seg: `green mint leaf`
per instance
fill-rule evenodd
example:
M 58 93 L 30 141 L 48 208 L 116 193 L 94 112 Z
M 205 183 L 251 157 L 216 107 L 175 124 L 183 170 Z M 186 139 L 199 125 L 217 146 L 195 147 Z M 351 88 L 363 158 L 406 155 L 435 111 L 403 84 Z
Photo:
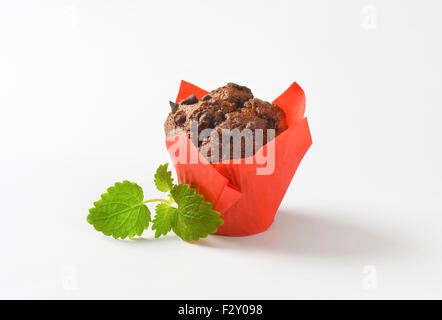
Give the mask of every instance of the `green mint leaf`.
M 173 231 L 184 240 L 189 241 L 197 240 L 201 238 L 205 238 L 208 234 L 217 232 L 217 227 L 221 226 L 224 222 L 219 216 L 219 212 L 212 210 L 212 203 L 204 201 L 204 197 L 201 195 L 196 193 L 196 189 L 192 189 L 186 184 L 180 184 L 174 186 L 171 191 L 171 194 L 173 198 L 178 205 L 176 216 L 173 223 Z
M 155 239 L 170 232 L 173 226 L 177 212 L 177 209 L 165 203 L 160 203 L 155 207 L 156 215 L 153 221 L 152 229 L 155 230 Z
M 196 191 L 195 189 L 189 189 L 189 185 L 185 184 L 178 184 L 173 187 L 170 194 L 175 202 L 178 204 L 185 195 L 191 193 L 193 194 L 197 192 Z
M 127 237 L 131 238 L 136 235 L 140 236 L 148 226 L 151 219 L 151 214 L 148 208 L 143 202 L 144 197 L 142 188 L 135 183 L 124 181 L 121 183 L 115 183 L 114 186 L 107 189 L 107 193 L 102 194 L 101 199 L 93 203 L 95 207 L 90 209 L 87 221 L 94 226 L 97 231 L 101 231 L 104 234 L 123 239 Z
M 167 164 L 160 165 L 157 170 L 154 176 L 154 182 L 158 190 L 164 192 L 170 191 L 172 189 L 174 182 L 173 180 L 171 171 L 168 171 L 168 164 L 166 163 Z

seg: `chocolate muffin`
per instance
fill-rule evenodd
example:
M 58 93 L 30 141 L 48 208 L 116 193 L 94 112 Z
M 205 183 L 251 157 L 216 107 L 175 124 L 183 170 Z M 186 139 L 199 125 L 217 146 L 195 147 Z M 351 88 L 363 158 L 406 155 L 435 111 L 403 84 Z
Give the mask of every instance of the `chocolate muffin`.
M 223 160 L 250 157 L 255 154 L 259 148 L 287 129 L 284 111 L 274 104 L 255 98 L 249 88 L 232 83 L 228 84 L 213 91 L 199 99 L 192 95 L 176 103 L 170 102 L 171 110 L 164 125 L 166 136 L 173 136 L 186 133 L 201 152 L 210 162 L 215 163 Z

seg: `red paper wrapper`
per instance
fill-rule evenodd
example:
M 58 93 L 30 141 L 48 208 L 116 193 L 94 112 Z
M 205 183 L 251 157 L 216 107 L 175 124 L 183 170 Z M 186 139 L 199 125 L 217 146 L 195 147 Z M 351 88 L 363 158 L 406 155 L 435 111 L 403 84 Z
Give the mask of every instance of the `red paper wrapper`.
M 216 234 L 230 236 L 245 236 L 265 231 L 272 223 L 279 206 L 304 155 L 312 144 L 312 140 L 307 121 L 304 117 L 305 107 L 305 94 L 299 85 L 293 83 L 288 89 L 273 102 L 284 110 L 287 119 L 288 129 L 266 144 L 252 157 L 245 159 L 230 160 L 212 164 L 207 161 L 185 134 L 166 139 L 166 144 L 176 170 L 179 183 L 187 183 L 214 205 L 214 210 L 219 211 L 224 222 Z M 176 102 L 194 94 L 199 98 L 207 94 L 208 92 L 190 83 L 182 81 Z M 263 164 L 264 155 L 274 153 L 274 158 Z

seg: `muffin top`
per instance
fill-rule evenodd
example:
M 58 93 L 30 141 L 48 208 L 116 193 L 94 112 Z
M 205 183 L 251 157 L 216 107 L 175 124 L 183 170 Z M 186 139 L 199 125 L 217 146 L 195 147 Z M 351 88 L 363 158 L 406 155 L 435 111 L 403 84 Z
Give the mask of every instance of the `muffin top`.
M 217 149 L 221 145 L 220 136 L 222 130 L 231 130 L 236 129 L 241 132 L 248 128 L 254 137 L 256 129 L 263 129 L 264 139 L 263 143 L 256 143 L 255 139 L 241 143 L 253 143 L 253 155 L 263 144 L 268 143 L 266 129 L 275 129 L 275 137 L 287 128 L 284 111 L 277 106 L 268 102 L 255 98 L 249 88 L 232 83 L 228 84 L 212 91 L 199 99 L 192 95 L 176 103 L 170 102 L 171 110 L 164 125 L 166 136 L 172 136 L 185 133 L 190 137 L 192 126 L 198 125 L 198 135 L 204 129 L 206 134 L 198 139 L 198 147 L 206 157 L 212 162 L 217 162 L 220 160 L 231 159 L 235 158 L 231 151 L 229 155 L 220 149 L 220 156 L 216 159 L 210 159 L 211 155 L 211 149 L 216 145 Z M 243 158 L 252 155 L 245 153 L 243 149 L 240 156 Z

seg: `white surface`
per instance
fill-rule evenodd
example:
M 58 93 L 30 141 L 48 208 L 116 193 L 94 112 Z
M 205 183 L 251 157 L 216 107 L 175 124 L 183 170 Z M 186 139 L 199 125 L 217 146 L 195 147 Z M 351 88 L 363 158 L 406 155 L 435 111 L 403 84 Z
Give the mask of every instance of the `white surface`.
M 82 1 L 1 1 L 0 6 L 0 183 L 1 205 L 0 260 L 0 298 L 442 298 L 442 194 L 441 109 L 442 61 L 440 1 L 223 1 Z M 257 97 L 271 101 L 296 80 L 307 93 L 307 111 L 314 142 L 298 171 L 272 227 L 263 234 L 242 238 L 210 237 L 194 245 L 172 236 L 155 241 L 148 231 L 141 240 L 119 241 L 103 236 L 86 223 L 87 210 L 105 189 L 116 181 L 128 179 L 142 184 L 146 195 L 156 196 L 151 178 L 157 165 L 169 159 L 163 143 L 162 125 L 169 107 L 167 101 L 175 98 L 181 78 L 210 90 L 231 81 L 249 86 Z M 377 289 L 364 290 L 364 266 L 376 267 Z

